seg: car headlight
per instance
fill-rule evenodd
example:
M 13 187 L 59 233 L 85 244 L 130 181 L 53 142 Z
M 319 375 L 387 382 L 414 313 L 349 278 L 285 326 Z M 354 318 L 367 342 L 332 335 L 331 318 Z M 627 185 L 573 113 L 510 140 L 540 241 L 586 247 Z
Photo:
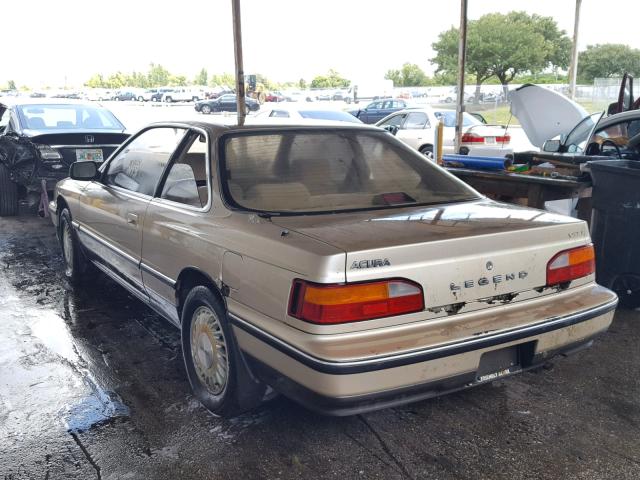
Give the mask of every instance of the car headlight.
M 38 150 L 42 159 L 45 160 L 59 160 L 63 158 L 59 151 L 47 145 L 37 145 Z

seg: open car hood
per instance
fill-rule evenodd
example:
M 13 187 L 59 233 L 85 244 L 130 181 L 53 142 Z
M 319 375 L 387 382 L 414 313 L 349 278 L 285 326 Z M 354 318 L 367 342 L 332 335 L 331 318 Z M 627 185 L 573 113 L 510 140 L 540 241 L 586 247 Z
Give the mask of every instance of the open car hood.
M 511 112 L 519 121 L 530 142 L 541 149 L 545 141 L 560 135 L 567 135 L 588 113 L 583 107 L 563 95 L 548 89 L 534 85 L 527 84 L 520 87 L 511 93 Z

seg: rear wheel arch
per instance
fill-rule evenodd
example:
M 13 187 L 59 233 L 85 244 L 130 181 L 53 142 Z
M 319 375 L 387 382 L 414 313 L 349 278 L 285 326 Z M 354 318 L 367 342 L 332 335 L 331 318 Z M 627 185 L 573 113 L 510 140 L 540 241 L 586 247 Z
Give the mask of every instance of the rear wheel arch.
M 210 289 L 226 310 L 226 301 L 219 287 L 212 278 L 197 267 L 185 267 L 180 273 L 175 285 L 176 303 L 179 318 L 182 318 L 182 310 L 186 299 L 190 291 L 197 286 L 204 286 Z

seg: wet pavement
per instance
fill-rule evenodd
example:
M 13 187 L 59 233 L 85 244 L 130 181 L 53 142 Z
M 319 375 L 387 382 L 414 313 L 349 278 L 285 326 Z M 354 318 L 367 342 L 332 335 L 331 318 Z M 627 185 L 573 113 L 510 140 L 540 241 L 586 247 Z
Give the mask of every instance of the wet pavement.
M 346 418 L 318 416 L 279 396 L 253 412 L 229 421 L 210 415 L 191 395 L 182 362 L 178 331 L 99 273 L 82 288 L 72 288 L 63 277 L 61 255 L 50 221 L 26 215 L 11 219 L 0 219 L 0 479 L 297 479 L 301 478 L 380 479 L 528 478 L 635 479 L 640 477 L 640 312 L 619 311 L 610 330 L 596 340 L 593 348 L 555 361 L 545 368 L 452 395 L 397 408 Z

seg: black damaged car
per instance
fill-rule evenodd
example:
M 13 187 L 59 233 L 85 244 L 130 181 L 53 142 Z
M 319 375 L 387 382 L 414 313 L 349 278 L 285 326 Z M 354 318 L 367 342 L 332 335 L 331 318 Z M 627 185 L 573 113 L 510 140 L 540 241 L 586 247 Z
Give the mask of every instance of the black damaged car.
M 73 162 L 86 160 L 102 162 L 122 143 L 129 137 L 122 123 L 107 109 L 98 105 L 63 101 L 22 98 L 9 99 L 3 98 L 0 102 L 0 216 L 17 215 L 19 199 L 30 196 L 37 199 L 44 191 L 51 192 L 58 181 L 68 176 L 70 166 Z

